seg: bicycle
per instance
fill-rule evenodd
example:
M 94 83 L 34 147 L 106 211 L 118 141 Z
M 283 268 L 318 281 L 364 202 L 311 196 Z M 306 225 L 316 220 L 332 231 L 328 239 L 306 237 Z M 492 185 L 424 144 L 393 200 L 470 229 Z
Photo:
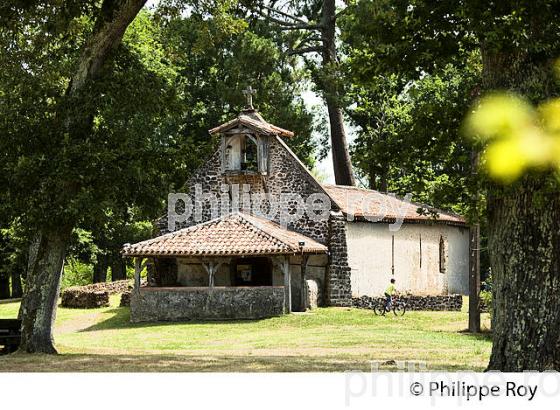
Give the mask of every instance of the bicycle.
M 389 309 L 388 309 L 384 300 L 377 303 L 374 307 L 374 313 L 379 316 L 383 316 L 387 313 L 392 310 L 395 316 L 402 316 L 406 313 L 407 305 L 406 303 L 400 300 L 396 297 L 393 297 L 393 300 Z

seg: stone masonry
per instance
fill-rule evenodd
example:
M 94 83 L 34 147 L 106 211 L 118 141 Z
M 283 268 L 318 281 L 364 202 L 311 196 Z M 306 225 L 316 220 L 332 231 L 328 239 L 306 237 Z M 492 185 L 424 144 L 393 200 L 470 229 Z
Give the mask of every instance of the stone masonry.
M 205 288 L 141 288 L 139 292 L 131 292 L 131 322 L 162 321 L 242 319 L 256 319 L 281 315 L 284 311 L 284 287 L 227 287 Z
M 327 303 L 332 306 L 350 306 L 352 302 L 351 295 L 351 269 L 348 264 L 348 258 L 346 238 L 346 220 L 342 212 L 331 212 L 329 227 L 329 265 L 327 275 L 327 286 L 326 290 L 327 298 Z
M 203 195 L 207 194 L 218 195 L 223 194 L 228 195 L 227 191 L 223 193 L 222 186 L 226 185 L 230 187 L 234 184 L 238 186 L 240 199 L 240 209 L 242 205 L 242 195 L 244 190 L 253 193 L 265 193 L 277 198 L 283 193 L 298 194 L 305 200 L 310 194 L 326 193 L 323 188 L 307 170 L 297 157 L 280 137 L 272 137 L 269 142 L 269 161 L 267 175 L 253 174 L 234 174 L 222 173 L 220 149 L 219 147 L 206 163 L 194 173 L 187 183 L 184 190 L 194 201 L 195 187 L 199 184 Z M 345 218 L 332 201 L 330 217 L 322 221 L 313 221 L 306 215 L 289 224 L 288 228 L 329 246 L 330 250 L 328 276 L 324 289 L 319 289 L 320 294 L 324 292 L 326 304 L 336 306 L 351 306 L 350 269 L 348 265 L 345 232 Z M 210 201 L 205 201 L 202 205 L 202 223 L 212 219 Z M 280 203 L 280 209 L 287 209 L 289 213 L 294 213 L 296 204 L 292 202 Z M 164 216 L 158 223 L 161 234 L 167 233 L 167 220 Z M 176 229 L 194 225 L 194 221 L 190 220 Z M 270 218 L 280 224 L 280 214 L 278 213 Z
M 221 157 L 219 148 L 201 168 L 196 171 L 187 183 L 183 191 L 191 196 L 194 202 L 195 186 L 200 185 L 202 195 L 207 195 L 201 206 L 201 213 L 202 219 L 199 223 L 208 221 L 212 219 L 210 200 L 205 200 L 211 195 L 218 195 L 223 194 L 229 196 L 231 192 L 221 190 L 223 185 L 229 186 L 238 185 L 240 201 L 239 207 L 242 207 L 242 196 L 244 189 L 253 194 L 268 194 L 278 198 L 282 193 L 299 194 L 305 200 L 310 194 L 324 193 L 322 186 L 313 178 L 284 142 L 278 137 L 270 139 L 269 148 L 269 167 L 267 175 L 253 174 L 238 174 L 234 175 L 226 173 L 222 174 L 220 161 Z M 288 228 L 325 244 L 328 239 L 328 220 L 318 222 L 309 219 L 306 215 L 288 225 Z M 158 222 L 158 227 L 161 234 L 167 233 L 167 219 L 164 215 Z M 280 209 L 284 208 L 293 215 L 296 203 L 280 203 Z M 178 229 L 196 224 L 192 217 L 188 222 L 176 227 Z M 278 212 L 269 218 L 280 224 L 280 213 Z M 266 201 L 263 201 L 263 213 L 268 211 Z
M 407 305 L 407 310 L 447 311 L 461 311 L 463 300 L 462 295 L 447 295 L 421 296 L 407 295 L 399 297 L 399 300 L 404 301 Z M 372 309 L 379 303 L 384 303 L 386 298 L 382 297 L 360 296 L 362 297 L 352 299 L 352 305 L 357 308 Z

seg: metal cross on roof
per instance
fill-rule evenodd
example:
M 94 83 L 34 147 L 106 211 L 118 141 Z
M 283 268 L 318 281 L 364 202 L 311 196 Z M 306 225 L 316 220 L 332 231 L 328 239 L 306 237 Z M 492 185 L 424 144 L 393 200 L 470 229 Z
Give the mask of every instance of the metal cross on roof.
M 249 109 L 253 109 L 252 98 L 255 93 L 256 95 L 256 89 L 254 89 L 249 85 L 246 89 L 242 90 L 243 95 L 246 97 L 247 101 L 246 108 Z

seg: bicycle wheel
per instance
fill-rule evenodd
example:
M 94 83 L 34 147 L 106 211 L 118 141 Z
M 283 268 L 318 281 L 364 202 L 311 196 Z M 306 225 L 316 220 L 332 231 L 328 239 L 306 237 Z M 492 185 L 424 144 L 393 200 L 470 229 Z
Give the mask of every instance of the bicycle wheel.
M 396 316 L 402 316 L 405 314 L 406 310 L 406 305 L 402 304 L 399 303 L 393 307 L 393 312 L 395 315 Z
M 385 315 L 385 306 L 382 304 L 376 304 L 373 309 L 375 314 L 379 316 L 381 316 Z

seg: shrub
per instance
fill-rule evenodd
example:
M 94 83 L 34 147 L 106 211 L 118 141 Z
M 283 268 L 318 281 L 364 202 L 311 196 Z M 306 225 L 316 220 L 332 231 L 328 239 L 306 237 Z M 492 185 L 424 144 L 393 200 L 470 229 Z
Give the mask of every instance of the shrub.
M 76 259 L 72 258 L 68 258 L 64 268 L 62 279 L 61 288 L 64 289 L 74 286 L 81 286 L 89 284 L 92 282 L 93 274 L 93 266 L 89 264 L 84 263 Z

